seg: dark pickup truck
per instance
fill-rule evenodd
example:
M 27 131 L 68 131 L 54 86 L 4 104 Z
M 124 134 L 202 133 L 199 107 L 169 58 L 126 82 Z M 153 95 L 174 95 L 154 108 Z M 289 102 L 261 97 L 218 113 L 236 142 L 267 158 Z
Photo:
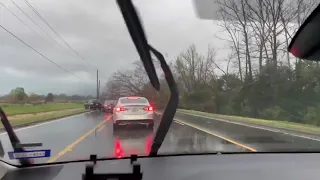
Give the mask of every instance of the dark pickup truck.
M 96 110 L 97 109 L 102 110 L 103 107 L 101 101 L 96 99 L 92 99 L 92 100 L 85 101 L 87 102 L 84 104 L 85 109 L 92 109 Z

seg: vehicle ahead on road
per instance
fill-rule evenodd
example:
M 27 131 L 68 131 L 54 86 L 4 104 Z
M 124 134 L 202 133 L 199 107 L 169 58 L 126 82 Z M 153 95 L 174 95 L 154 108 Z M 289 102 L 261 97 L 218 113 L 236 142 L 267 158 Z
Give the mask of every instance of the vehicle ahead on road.
M 85 109 L 91 109 L 95 110 L 97 109 L 101 110 L 102 109 L 102 105 L 101 100 L 97 99 L 90 99 L 92 100 L 88 100 L 84 105 Z
M 106 112 L 113 113 L 113 109 L 115 105 L 116 101 L 117 100 L 105 100 L 103 106 L 103 111 Z
M 153 128 L 154 124 L 154 110 L 147 99 L 143 97 L 121 97 L 117 102 L 113 110 L 113 128 L 116 129 L 124 125 L 144 125 L 148 127 L 149 128 Z

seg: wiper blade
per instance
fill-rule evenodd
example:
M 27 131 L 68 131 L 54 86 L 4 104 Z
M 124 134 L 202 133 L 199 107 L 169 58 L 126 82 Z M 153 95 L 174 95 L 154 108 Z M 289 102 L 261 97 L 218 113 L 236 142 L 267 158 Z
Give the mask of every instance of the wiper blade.
M 0 115 L 1 121 L 7 133 L 10 140 L 12 146 L 15 152 L 23 152 L 25 149 L 21 147 L 18 147 L 18 146 L 20 143 L 20 141 L 18 137 L 14 131 L 6 115 L 1 107 L 0 108 Z M 20 164 L 23 165 L 27 166 L 34 163 L 33 162 L 31 159 L 19 159 Z
M 160 90 L 160 85 L 151 57 L 150 50 L 160 62 L 163 71 L 171 93 L 168 103 L 162 115 L 158 130 L 154 137 L 149 156 L 155 156 L 158 152 L 167 133 L 171 124 L 177 108 L 179 101 L 179 95 L 177 87 L 171 71 L 163 55 L 151 46 L 148 43 L 144 32 L 138 16 L 134 7 L 131 0 L 117 0 L 120 9 L 124 19 L 129 32 L 138 52 L 146 70 L 151 83 L 154 88 L 158 91 Z
M 171 71 L 162 54 L 153 48 L 153 47 L 149 46 L 149 47 L 151 51 L 157 58 L 160 61 L 161 67 L 165 75 L 165 78 L 168 84 L 171 93 L 170 96 L 169 100 L 167 104 L 164 112 L 162 115 L 160 123 L 152 145 L 151 148 L 149 156 L 156 156 L 158 152 L 167 133 L 171 124 L 177 109 L 179 101 L 179 95 L 177 86 L 174 79 Z

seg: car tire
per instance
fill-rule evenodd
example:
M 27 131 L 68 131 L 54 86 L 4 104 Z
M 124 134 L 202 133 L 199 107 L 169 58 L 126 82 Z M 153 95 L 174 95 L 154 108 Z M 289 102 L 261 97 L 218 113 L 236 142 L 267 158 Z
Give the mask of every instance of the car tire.
M 115 131 L 119 129 L 119 125 L 115 124 L 113 124 L 113 131 Z
M 154 125 L 153 121 L 151 124 L 150 122 L 147 126 L 148 129 L 153 129 Z

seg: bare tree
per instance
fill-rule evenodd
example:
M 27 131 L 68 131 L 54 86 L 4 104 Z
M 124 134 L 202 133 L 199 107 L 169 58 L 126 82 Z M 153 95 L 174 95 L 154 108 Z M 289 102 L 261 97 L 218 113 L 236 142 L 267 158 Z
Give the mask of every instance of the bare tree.
M 246 1 L 247 0 L 218 0 L 216 1 L 219 6 L 220 6 L 219 11 L 218 10 L 220 17 L 225 20 L 223 21 L 228 21 L 229 25 L 227 26 L 222 26 L 227 30 L 232 40 L 233 38 L 235 50 L 238 51 L 238 60 L 239 60 L 241 50 L 240 49 L 240 42 L 243 42 L 245 59 L 246 73 L 246 77 L 250 79 L 252 79 L 252 65 L 250 48 L 251 38 L 250 39 L 249 20 L 248 7 Z M 239 40 L 234 38 L 235 36 L 234 37 L 235 32 L 236 32 L 240 33 L 242 37 L 240 41 Z M 241 67 L 241 62 L 237 64 Z M 230 31 L 231 30 L 232 33 L 229 33 Z M 240 67 L 239 70 L 241 72 Z M 233 29 L 234 32 L 232 32 Z
M 264 2 L 261 0 L 252 0 L 250 1 L 246 0 L 246 4 L 248 8 L 247 16 L 250 24 L 250 27 L 253 32 L 254 37 L 256 44 L 258 48 L 258 54 L 259 70 L 261 71 L 263 64 L 263 59 L 265 59 L 265 57 L 263 54 L 265 51 L 267 38 L 269 37 L 270 33 L 266 27 L 266 21 L 268 20 L 267 11 Z
M 198 86 L 200 84 L 204 84 L 208 82 L 214 77 L 215 62 L 215 53 L 213 48 L 211 47 L 208 48 L 207 56 L 200 55 L 197 51 L 195 46 L 193 43 L 188 49 L 187 51 L 183 52 L 182 51 L 178 57 L 177 57 L 174 68 L 176 73 L 177 80 L 181 82 L 186 92 L 191 92 L 195 90 Z
M 109 89 L 108 91 L 112 92 L 116 91 L 122 93 L 120 94 L 133 95 L 140 95 L 142 92 L 144 87 L 149 81 L 148 77 L 142 64 L 140 61 L 138 61 L 133 63 L 133 67 L 132 69 L 124 70 L 119 70 L 113 74 L 111 78 L 107 84 L 107 89 Z
M 230 48 L 236 55 L 236 60 L 237 60 L 236 64 L 238 65 L 238 70 L 241 81 L 243 77 L 242 68 L 240 46 L 240 36 L 239 32 L 233 23 L 233 21 L 226 16 L 223 12 L 222 10 L 218 11 L 218 12 L 221 19 L 218 24 L 220 26 L 227 32 L 229 37 L 232 40 L 226 39 L 224 39 L 220 37 L 217 37 L 217 38 L 228 41 L 230 44 Z

